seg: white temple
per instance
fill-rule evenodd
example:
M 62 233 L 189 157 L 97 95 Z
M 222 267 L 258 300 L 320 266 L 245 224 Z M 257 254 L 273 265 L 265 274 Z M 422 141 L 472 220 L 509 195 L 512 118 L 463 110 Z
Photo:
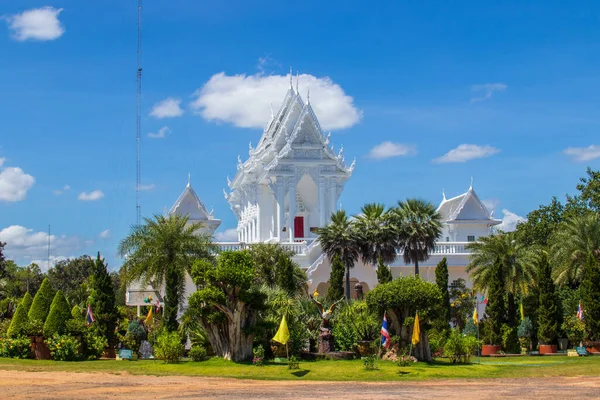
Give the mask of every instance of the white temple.
M 238 221 L 238 242 L 217 243 L 222 250 L 236 250 L 259 242 L 278 243 L 293 250 L 296 262 L 306 270 L 309 280 L 309 294 L 316 289 L 321 293 L 326 293 L 331 267 L 317 240 L 316 229 L 327 225 L 346 182 L 350 178 L 356 161 L 349 166 L 345 164 L 342 147 L 336 155 L 329 135 L 324 134 L 308 98 L 305 103 L 291 83 L 278 112 L 271 116 L 256 147 L 249 146 L 249 158 L 244 162 L 238 157 L 237 172 L 233 180 L 227 179 L 230 192 L 224 191 L 227 200 Z M 474 191 L 471 183 L 469 191 L 447 200 L 444 194 L 438 210 L 444 218 L 443 232 L 429 260 L 420 265 L 421 278 L 435 281 L 435 266 L 443 257 L 447 258 L 451 282 L 459 278 L 469 281 L 466 271 L 469 255 L 466 245 L 480 237 L 489 235 L 493 226 L 500 224 L 500 220 L 495 219 Z M 213 217 L 195 193 L 188 180 L 188 185 L 170 210 L 170 214 L 188 215 L 191 222 L 204 222 L 202 233 L 213 234 L 221 221 Z M 364 294 L 377 283 L 375 267 L 359 262 L 351 271 L 351 284 L 362 282 Z M 144 305 L 143 299 L 153 288 L 132 288 L 128 290 L 127 305 Z M 413 266 L 404 264 L 400 253 L 390 266 L 393 276 L 413 274 Z M 189 277 L 185 287 L 190 294 L 195 288 Z

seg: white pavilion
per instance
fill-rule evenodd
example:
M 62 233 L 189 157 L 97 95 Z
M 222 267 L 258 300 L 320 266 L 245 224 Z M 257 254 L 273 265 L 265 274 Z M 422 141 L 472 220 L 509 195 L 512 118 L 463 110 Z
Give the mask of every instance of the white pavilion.
M 238 241 L 216 243 L 223 250 L 241 249 L 256 243 L 278 243 L 295 251 L 294 259 L 307 273 L 309 281 L 309 294 L 316 289 L 326 294 L 330 272 L 330 262 L 322 251 L 315 232 L 320 227 L 326 226 L 347 180 L 351 177 L 355 164 L 355 160 L 349 166 L 345 163 L 342 146 L 336 155 L 329 134 L 325 135 L 307 97 L 306 103 L 290 84 L 279 111 L 270 118 L 255 149 L 250 145 L 248 160 L 243 162 L 238 156 L 237 172 L 233 180 L 227 179 L 229 190 L 223 193 L 237 219 Z M 501 223 L 485 206 L 475 192 L 472 186 L 464 194 L 448 199 L 444 195 L 438 209 L 443 218 L 443 232 L 430 258 L 420 265 L 421 277 L 431 281 L 435 280 L 435 267 L 443 257 L 447 258 L 451 282 L 463 277 L 469 285 L 469 278 L 465 270 L 469 260 L 467 244 L 491 233 L 493 227 Z M 202 233 L 213 234 L 221 222 L 208 211 L 191 186 L 188 179 L 188 185 L 170 210 L 170 214 L 188 215 L 191 222 L 203 222 Z M 351 285 L 361 282 L 364 294 L 377 284 L 375 267 L 358 262 L 351 271 Z M 132 287 L 128 290 L 127 305 L 144 305 L 143 298 L 155 290 L 149 287 Z M 402 253 L 390 266 L 393 277 L 412 274 L 414 266 L 403 263 Z M 187 295 L 196 289 L 188 276 L 186 284 Z

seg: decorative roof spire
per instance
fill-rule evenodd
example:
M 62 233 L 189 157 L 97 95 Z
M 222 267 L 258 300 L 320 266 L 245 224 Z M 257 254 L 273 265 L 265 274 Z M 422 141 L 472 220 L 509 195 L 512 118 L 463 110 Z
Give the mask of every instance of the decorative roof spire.
M 473 189 L 473 177 L 471 177 L 470 187 L 469 190 L 472 191 Z
M 442 189 L 443 201 L 446 201 L 445 191 L 446 190 Z
M 292 80 L 293 74 L 292 70 L 292 66 L 290 66 L 290 89 L 293 90 L 293 85 Z
M 307 95 L 307 103 L 310 104 L 310 85 L 308 86 Z
M 297 70 L 296 79 L 296 91 L 299 95 L 299 88 L 298 90 L 299 84 L 299 74 Z
M 275 119 L 274 118 L 274 113 L 272 103 L 271 101 L 270 106 L 271 116 L 271 120 Z
M 188 180 L 187 187 L 190 187 L 191 185 L 191 173 L 188 173 Z

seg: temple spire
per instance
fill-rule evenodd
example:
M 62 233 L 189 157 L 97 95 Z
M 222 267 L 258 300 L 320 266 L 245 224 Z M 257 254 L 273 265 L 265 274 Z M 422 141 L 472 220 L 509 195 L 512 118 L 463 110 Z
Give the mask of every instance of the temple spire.
M 473 177 L 471 177 L 470 187 L 469 190 L 473 190 Z
M 191 173 L 188 173 L 188 181 L 187 186 L 190 187 L 191 185 Z
M 446 190 L 442 189 L 443 201 L 446 201 L 445 191 Z
M 310 85 L 308 86 L 307 95 L 307 103 L 310 104 Z
M 292 66 L 290 66 L 290 89 L 293 90 L 293 84 L 292 79 L 293 75 Z
M 296 79 L 296 91 L 299 95 L 299 74 L 297 70 Z

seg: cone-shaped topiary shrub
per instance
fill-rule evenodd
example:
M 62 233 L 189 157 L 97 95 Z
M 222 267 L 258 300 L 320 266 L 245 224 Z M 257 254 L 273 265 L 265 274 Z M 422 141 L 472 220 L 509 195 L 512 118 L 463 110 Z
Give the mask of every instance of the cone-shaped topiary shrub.
M 56 294 L 51 305 L 49 314 L 44 325 L 44 337 L 50 337 L 56 333 L 61 334 L 65 334 L 67 326 L 66 322 L 72 319 L 71 310 L 69 305 L 63 293 L 59 290 Z
M 23 304 L 26 314 L 28 313 L 30 309 L 33 302 L 33 297 L 28 293 L 30 292 L 26 292 L 21 302 Z
M 26 298 L 21 300 L 11 321 L 10 325 L 7 331 L 7 336 L 12 338 L 25 335 L 27 330 L 28 324 L 28 320 L 27 313 L 26 309 L 28 304 Z M 29 306 L 31 303 L 31 296 L 29 296 Z
M 71 314 L 74 320 L 75 319 L 79 319 L 83 320 L 84 319 L 82 311 L 82 308 L 78 305 L 74 305 L 72 309 L 71 310 Z
M 45 278 L 42 283 L 40 287 L 33 300 L 33 302 L 29 310 L 28 316 L 30 321 L 38 320 L 44 323 L 48 315 L 54 296 L 54 292 L 47 278 Z

